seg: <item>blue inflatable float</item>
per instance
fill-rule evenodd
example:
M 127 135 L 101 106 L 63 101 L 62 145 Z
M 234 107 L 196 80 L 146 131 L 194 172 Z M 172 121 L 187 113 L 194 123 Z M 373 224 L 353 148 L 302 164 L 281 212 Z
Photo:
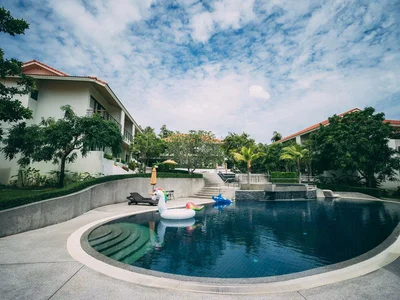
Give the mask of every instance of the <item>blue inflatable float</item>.
M 231 200 L 226 198 L 222 196 L 222 194 L 217 195 L 219 196 L 212 196 L 212 198 L 216 203 L 217 204 L 231 204 L 232 202 Z

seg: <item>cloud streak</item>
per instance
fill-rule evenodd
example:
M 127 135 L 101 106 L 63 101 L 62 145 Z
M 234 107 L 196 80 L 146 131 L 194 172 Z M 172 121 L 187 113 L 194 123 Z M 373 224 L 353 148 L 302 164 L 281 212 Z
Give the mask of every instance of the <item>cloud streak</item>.
M 192 129 L 212 130 L 219 138 L 230 132 L 247 132 L 259 142 L 268 142 L 274 129 L 286 135 L 323 120 L 334 113 L 340 113 L 355 107 L 374 106 L 392 119 L 400 119 L 400 29 L 397 21 L 400 17 L 400 1 L 296 1 L 295 7 L 292 1 L 239 1 L 151 0 L 98 1 L 69 0 L 67 5 L 61 1 L 49 0 L 38 3 L 32 0 L 18 1 L 5 0 L 4 6 L 15 16 L 25 18 L 31 25 L 25 36 L 11 38 L 4 35 L 0 37 L 6 54 L 24 61 L 37 59 L 69 74 L 94 75 L 107 81 L 141 126 L 159 127 L 164 123 L 171 129 L 183 132 Z M 154 111 L 161 111 L 163 118 L 154 118 Z

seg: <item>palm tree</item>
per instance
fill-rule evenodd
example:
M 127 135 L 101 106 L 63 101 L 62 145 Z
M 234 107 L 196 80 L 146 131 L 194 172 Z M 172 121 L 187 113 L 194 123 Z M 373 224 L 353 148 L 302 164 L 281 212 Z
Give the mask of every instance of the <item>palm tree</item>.
M 275 132 L 274 130 L 273 135 L 271 139 L 271 142 L 276 142 L 282 139 L 282 137 L 280 133 L 276 131 Z
M 253 161 L 258 158 L 263 154 L 261 153 L 255 153 L 255 147 L 253 146 L 249 146 L 251 147 L 242 147 L 240 153 L 235 152 L 234 154 L 233 152 L 233 156 L 236 161 L 242 161 L 246 162 L 247 166 L 248 174 L 248 184 L 250 184 L 250 175 L 251 165 L 252 161 Z
M 300 171 L 300 167 L 301 161 L 307 155 L 308 151 L 308 149 L 302 148 L 300 145 L 296 144 L 291 146 L 285 147 L 282 150 L 283 152 L 280 157 L 281 160 L 288 160 L 296 162 L 297 164 L 298 173 L 299 183 L 301 183 Z

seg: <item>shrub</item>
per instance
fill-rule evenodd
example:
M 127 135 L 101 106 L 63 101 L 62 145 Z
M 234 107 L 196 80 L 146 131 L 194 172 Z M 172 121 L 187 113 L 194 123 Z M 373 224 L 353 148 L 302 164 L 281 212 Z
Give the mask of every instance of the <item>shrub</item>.
M 280 172 L 274 171 L 276 172 L 271 172 L 270 181 L 273 183 L 298 183 L 298 177 L 296 172 Z
M 138 164 L 134 161 L 130 161 L 128 164 L 128 168 L 133 171 L 136 169 L 137 165 Z
M 122 166 L 122 170 L 123 169 L 128 172 L 129 170 L 130 169 L 126 166 Z
M 11 208 L 27 204 L 57 197 L 63 196 L 80 191 L 91 186 L 102 183 L 117 180 L 140 177 L 141 178 L 150 178 L 152 173 L 147 173 L 145 174 L 138 174 L 116 175 L 107 176 L 95 178 L 79 182 L 77 182 L 59 189 L 46 190 L 40 193 L 32 191 L 31 195 L 20 197 L 22 196 L 13 197 L 13 195 L 9 195 L 6 197 L 1 196 L 0 203 L 0 210 Z M 201 174 L 194 174 L 164 173 L 160 173 L 156 175 L 159 178 L 201 178 L 204 176 Z
M 113 160 L 113 155 L 112 154 L 104 153 L 103 157 L 109 160 Z

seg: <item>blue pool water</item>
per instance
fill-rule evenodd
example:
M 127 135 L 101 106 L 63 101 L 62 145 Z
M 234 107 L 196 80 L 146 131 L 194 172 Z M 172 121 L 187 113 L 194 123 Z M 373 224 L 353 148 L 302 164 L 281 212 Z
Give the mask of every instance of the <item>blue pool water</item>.
M 129 217 L 111 222 L 96 229 L 89 235 L 89 242 L 94 249 L 107 256 L 127 264 L 151 270 L 189 276 L 228 278 L 248 278 L 281 275 L 303 271 L 344 261 L 360 255 L 376 247 L 387 238 L 398 224 L 400 219 L 400 205 L 380 202 L 345 200 L 335 201 L 314 200 L 310 201 L 273 201 L 269 202 L 247 201 L 239 201 L 227 207 L 221 208 L 207 206 L 203 211 L 197 212 L 194 219 L 176 222 L 161 220 L 158 214 L 154 212 Z

